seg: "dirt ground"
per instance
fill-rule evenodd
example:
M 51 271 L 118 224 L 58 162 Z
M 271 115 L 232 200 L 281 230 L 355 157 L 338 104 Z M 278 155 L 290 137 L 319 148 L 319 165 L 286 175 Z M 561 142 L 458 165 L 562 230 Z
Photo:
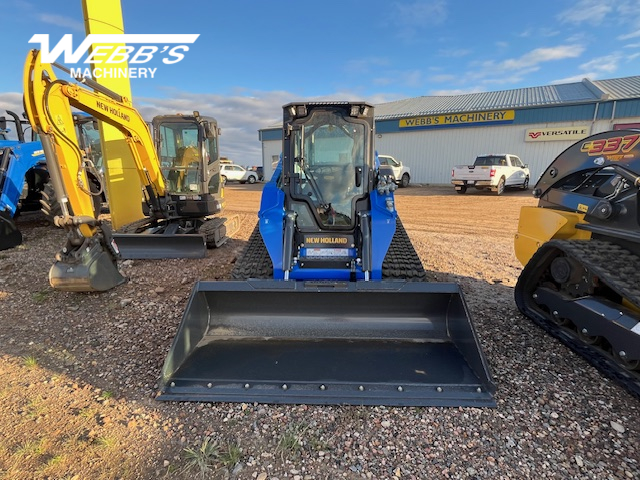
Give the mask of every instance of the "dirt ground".
M 72 479 L 239 478 L 243 479 L 424 478 L 640 478 L 640 403 L 520 315 L 513 301 L 513 288 L 522 269 L 512 250 L 521 205 L 536 205 L 529 192 L 508 191 L 500 197 L 485 191 L 457 195 L 451 187 L 415 186 L 397 191 L 398 212 L 431 280 L 460 282 L 497 387 L 498 408 L 409 408 L 189 403 L 164 403 L 154 400 L 161 368 L 195 281 L 226 279 L 256 223 L 262 185 L 230 185 L 226 190 L 226 213 L 240 215 L 242 228 L 228 243 L 200 260 L 124 261 L 120 269 L 131 280 L 109 292 L 88 294 L 53 291 L 46 276 L 56 253 L 64 243 L 64 232 L 42 224 L 39 214 L 23 216 L 18 222 L 25 239 L 23 246 L 0 253 L 0 479 Z

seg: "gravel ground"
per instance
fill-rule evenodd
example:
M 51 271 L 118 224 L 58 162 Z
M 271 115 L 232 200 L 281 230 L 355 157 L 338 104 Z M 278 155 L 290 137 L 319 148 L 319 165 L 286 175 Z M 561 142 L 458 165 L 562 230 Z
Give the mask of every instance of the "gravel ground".
M 239 214 L 243 223 L 240 232 L 221 249 L 209 251 L 205 260 L 125 261 L 120 265 L 129 282 L 101 295 L 52 291 L 46 274 L 65 237 L 62 231 L 44 225 L 38 214 L 19 219 L 26 243 L 16 249 L 0 252 L 0 395 L 0 478 L 135 479 L 177 478 L 302 479 L 549 478 L 640 479 L 640 403 L 520 315 L 513 301 L 513 288 L 521 269 L 512 251 L 520 206 L 536 204 L 527 192 L 509 192 L 500 197 L 485 192 L 456 195 L 450 187 L 411 187 L 398 192 L 397 205 L 405 227 L 432 280 L 460 282 L 497 385 L 497 408 L 411 408 L 189 403 L 161 403 L 154 400 L 160 370 L 196 279 L 226 279 L 255 224 L 261 186 L 230 185 L 226 190 L 227 212 Z

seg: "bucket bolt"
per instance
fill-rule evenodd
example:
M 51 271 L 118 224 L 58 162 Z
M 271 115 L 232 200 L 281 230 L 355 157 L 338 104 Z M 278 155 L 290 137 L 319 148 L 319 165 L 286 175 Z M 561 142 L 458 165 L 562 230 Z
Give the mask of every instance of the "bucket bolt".
M 441 392 L 443 391 L 442 387 L 438 387 L 437 386 L 436 391 L 440 393 Z
M 359 391 L 364 391 L 364 386 L 360 385 L 358 388 Z
M 289 388 L 287 384 L 283 384 L 281 388 L 284 390 L 287 390 Z
M 247 382 L 244 386 L 245 389 L 249 389 L 250 388 L 250 384 L 248 383 Z
M 327 388 L 326 387 L 325 385 L 320 385 L 319 389 L 323 391 Z

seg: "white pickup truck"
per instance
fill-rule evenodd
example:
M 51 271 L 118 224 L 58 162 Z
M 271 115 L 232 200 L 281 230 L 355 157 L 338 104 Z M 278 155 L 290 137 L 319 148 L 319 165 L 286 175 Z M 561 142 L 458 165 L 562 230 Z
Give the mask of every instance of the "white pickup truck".
M 501 195 L 507 187 L 516 187 L 526 191 L 529 186 L 530 173 L 527 165 L 524 165 L 517 155 L 509 154 L 489 154 L 478 156 L 473 165 L 461 165 L 453 167 L 451 182 L 458 194 L 464 194 L 468 187 L 474 187 L 479 190 L 488 189 Z
M 397 185 L 404 188 L 409 186 L 411 175 L 410 168 L 406 166 L 400 161 L 389 155 L 378 155 L 380 165 L 386 166 L 390 167 L 393 171 L 394 180 Z

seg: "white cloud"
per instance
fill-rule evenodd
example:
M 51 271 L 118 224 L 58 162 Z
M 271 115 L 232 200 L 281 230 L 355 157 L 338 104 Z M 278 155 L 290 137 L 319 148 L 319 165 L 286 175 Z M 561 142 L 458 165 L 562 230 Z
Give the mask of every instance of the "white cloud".
M 369 57 L 365 58 L 348 61 L 345 65 L 344 69 L 346 73 L 359 75 L 369 73 L 381 69 L 382 67 L 386 67 L 390 65 L 389 59 L 382 57 Z
M 84 26 L 82 23 L 70 17 L 65 16 L 56 14 L 45 13 L 41 13 L 37 15 L 37 19 L 45 23 L 52 24 L 57 26 L 69 28 L 76 31 L 83 32 L 85 31 Z
M 563 11 L 557 16 L 558 20 L 562 23 L 568 23 L 575 24 L 588 23 L 592 25 L 598 25 L 602 23 L 607 15 L 612 11 L 616 2 L 612 0 L 580 0 L 570 8 Z
M 198 109 L 201 115 L 215 117 L 222 132 L 220 143 L 220 153 L 243 165 L 258 165 L 262 163 L 262 154 L 261 145 L 258 139 L 258 130 L 282 122 L 282 106 L 293 101 L 332 100 L 363 100 L 376 104 L 397 100 L 400 96 L 392 95 L 375 95 L 365 98 L 348 90 L 321 97 L 305 97 L 284 91 L 243 91 L 243 95 L 202 94 L 186 92 L 171 88 L 165 90 L 166 98 L 134 96 L 134 105 L 146 120 L 150 120 L 157 115 L 180 113 L 188 113 Z
M 625 35 L 621 35 L 616 38 L 619 40 L 627 40 L 640 37 L 640 29 L 638 30 Z
M 392 10 L 390 16 L 391 23 L 396 27 L 399 37 L 409 42 L 416 40 L 419 31 L 426 29 L 433 25 L 438 25 L 444 23 L 448 16 L 447 7 L 447 2 L 444 0 L 417 0 L 410 3 L 396 1 L 392 5 Z
M 577 45 L 561 45 L 556 47 L 544 48 L 537 48 L 525 54 L 518 58 L 513 59 L 509 59 L 494 65 L 499 71 L 517 70 L 537 68 L 539 64 L 550 61 L 560 60 L 568 58 L 574 58 L 580 56 L 584 50 L 584 47 Z
M 594 58 L 580 65 L 579 68 L 583 72 L 572 76 L 554 80 L 550 83 L 555 84 L 579 82 L 584 78 L 588 78 L 592 80 L 602 78 L 605 76 L 610 76 L 615 73 L 618 68 L 619 64 L 622 59 L 621 55 L 617 54 L 612 54 L 610 55 Z
M 443 89 L 431 91 L 430 94 L 436 96 L 454 96 L 468 94 L 473 93 L 477 93 L 485 91 L 485 89 L 478 87 L 470 87 L 466 89 Z
M 581 82 L 584 78 L 595 79 L 598 77 L 594 72 L 585 72 L 585 73 L 559 79 L 554 80 L 549 83 L 552 84 L 557 84 L 574 83 Z
M 456 49 L 442 49 L 438 51 L 438 55 L 442 57 L 449 58 L 458 58 L 466 56 L 472 53 L 472 50 L 470 49 L 454 48 Z
M 22 93 L 12 92 L 5 93 L 0 93 L 0 116 L 5 115 L 5 110 L 10 110 L 21 115 L 24 109 L 23 106 L 23 97 Z

